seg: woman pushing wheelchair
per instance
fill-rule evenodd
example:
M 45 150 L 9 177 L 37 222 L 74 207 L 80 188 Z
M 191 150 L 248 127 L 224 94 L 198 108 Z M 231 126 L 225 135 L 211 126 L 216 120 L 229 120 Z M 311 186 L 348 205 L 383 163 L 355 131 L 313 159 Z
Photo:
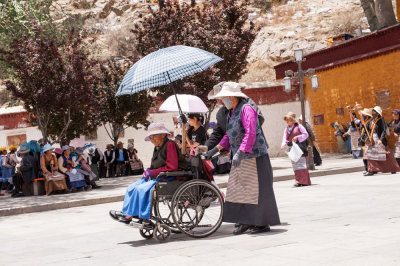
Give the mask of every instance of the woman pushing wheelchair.
M 163 123 L 152 123 L 148 129 L 148 133 L 145 139 L 146 141 L 150 141 L 155 146 L 154 149 L 150 168 L 146 169 L 143 175 L 143 178 L 128 186 L 123 203 L 122 211 L 111 210 L 109 213 L 112 218 L 120 222 L 128 224 L 131 222 L 132 218 L 146 219 L 150 219 L 151 213 L 151 192 L 156 182 L 153 178 L 157 177 L 162 172 L 169 172 L 187 169 L 187 162 L 180 152 L 179 149 L 174 141 L 169 140 L 168 135 L 171 135 L 165 127 Z

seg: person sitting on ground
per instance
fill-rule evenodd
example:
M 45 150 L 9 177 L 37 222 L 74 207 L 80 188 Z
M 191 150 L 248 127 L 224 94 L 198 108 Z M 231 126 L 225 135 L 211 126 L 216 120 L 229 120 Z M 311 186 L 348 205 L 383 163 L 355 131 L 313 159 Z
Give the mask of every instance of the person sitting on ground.
M 85 176 L 85 180 L 88 186 L 90 185 L 93 189 L 101 188 L 101 186 L 98 186 L 95 181 L 96 177 L 97 178 L 96 174 L 92 171 L 90 166 L 88 164 L 83 155 L 84 155 L 84 150 L 81 148 L 77 148 L 75 151 L 76 155 L 77 153 L 78 158 L 76 161 L 78 167 L 76 168 L 78 172 L 79 172 Z
M 143 178 L 130 185 L 127 189 L 121 212 L 112 210 L 109 213 L 112 218 L 120 222 L 129 224 L 133 216 L 142 219 L 150 219 L 151 207 L 151 191 L 156 182 L 150 179 L 157 177 L 160 172 L 174 171 L 187 168 L 187 163 L 185 159 L 181 154 L 176 144 L 172 141 L 168 139 L 169 132 L 165 127 L 163 123 L 152 123 L 149 127 L 145 141 L 150 141 L 155 146 L 154 149 L 150 167 L 143 173 Z
M 68 176 L 67 180 L 66 180 L 70 188 L 74 190 L 76 189 L 83 188 L 87 188 L 87 185 L 85 181 L 84 176 L 80 173 L 75 168 L 77 165 L 75 161 L 74 162 L 73 157 L 71 153 L 71 147 L 70 147 L 66 145 L 62 147 L 62 149 L 63 153 L 61 157 L 59 157 L 58 162 L 58 167 L 60 171 L 64 174 Z
M 114 176 L 113 165 L 113 164 L 115 160 L 115 152 L 113 149 L 111 144 L 109 144 L 106 146 L 106 150 L 104 153 L 104 163 L 106 170 L 105 176 L 106 176 L 108 172 L 108 177 L 110 178 Z
M 129 163 L 130 163 L 128 167 L 129 169 L 129 174 L 132 175 L 139 175 L 143 174 L 144 170 L 142 161 L 139 158 L 137 154 L 139 152 L 134 148 L 134 144 L 132 143 L 128 145 L 128 153 Z
M 190 126 L 188 130 L 187 137 L 186 141 L 191 150 L 191 154 L 194 154 L 195 149 L 200 145 L 204 145 L 204 142 L 205 144 L 207 138 L 207 134 L 205 129 L 202 125 L 203 121 L 203 117 L 199 114 L 189 114 L 188 117 Z
M 43 155 L 40 160 L 40 163 L 44 179 L 45 177 L 45 190 L 47 196 L 54 192 L 68 192 L 69 190 L 64 175 L 58 171 L 57 159 L 53 152 L 53 148 L 50 144 L 46 144 L 43 148 Z

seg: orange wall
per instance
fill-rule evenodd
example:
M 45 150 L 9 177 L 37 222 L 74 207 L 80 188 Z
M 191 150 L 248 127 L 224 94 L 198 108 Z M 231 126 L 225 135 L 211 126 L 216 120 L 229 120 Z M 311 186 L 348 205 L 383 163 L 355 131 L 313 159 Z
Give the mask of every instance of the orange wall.
M 346 108 L 344 116 L 340 116 L 336 114 L 336 108 L 350 105 L 354 106 L 356 101 L 364 107 L 373 108 L 376 104 L 375 92 L 386 90 L 390 90 L 390 95 L 391 107 L 383 110 L 383 115 L 386 122 L 392 121 L 391 113 L 394 108 L 400 109 L 400 51 L 395 51 L 390 53 L 367 59 L 353 63 L 318 72 L 320 85 L 321 87 L 316 91 L 312 90 L 308 79 L 306 79 L 306 87 L 305 91 L 306 99 L 310 105 L 311 118 L 314 132 L 321 150 L 325 152 L 337 152 L 338 148 L 336 140 L 334 136 L 334 129 L 329 125 L 333 122 L 338 121 L 342 123 L 349 123 L 349 116 Z M 313 114 L 324 114 L 324 125 L 314 125 Z M 392 135 L 389 140 L 392 149 L 394 141 Z

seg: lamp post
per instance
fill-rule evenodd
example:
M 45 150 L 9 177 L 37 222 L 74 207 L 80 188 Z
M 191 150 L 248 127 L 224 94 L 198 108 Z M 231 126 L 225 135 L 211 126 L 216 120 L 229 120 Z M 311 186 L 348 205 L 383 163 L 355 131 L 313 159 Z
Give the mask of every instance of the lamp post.
M 293 61 L 297 63 L 298 67 L 298 71 L 294 72 L 290 70 L 285 71 L 284 86 L 284 91 L 289 93 L 292 89 L 291 83 L 293 78 L 297 77 L 299 81 L 300 96 L 301 106 L 301 114 L 303 118 L 302 124 L 305 126 L 305 102 L 304 81 L 304 77 L 310 78 L 311 80 L 312 89 L 315 91 L 319 88 L 318 76 L 314 74 L 316 69 L 310 68 L 303 72 L 302 66 L 302 62 L 306 60 L 303 56 L 303 49 L 295 49 L 294 52 L 295 59 Z M 315 170 L 314 162 L 313 161 L 312 150 L 310 146 L 308 148 L 308 164 L 310 170 Z

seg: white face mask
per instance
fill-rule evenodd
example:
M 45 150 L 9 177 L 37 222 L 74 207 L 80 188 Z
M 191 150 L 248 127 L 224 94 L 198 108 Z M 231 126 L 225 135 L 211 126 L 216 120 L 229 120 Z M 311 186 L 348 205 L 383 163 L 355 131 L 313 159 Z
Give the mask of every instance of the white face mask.
M 227 109 L 231 109 L 233 103 L 230 99 L 229 97 L 225 97 L 227 98 L 223 98 L 222 101 Z

